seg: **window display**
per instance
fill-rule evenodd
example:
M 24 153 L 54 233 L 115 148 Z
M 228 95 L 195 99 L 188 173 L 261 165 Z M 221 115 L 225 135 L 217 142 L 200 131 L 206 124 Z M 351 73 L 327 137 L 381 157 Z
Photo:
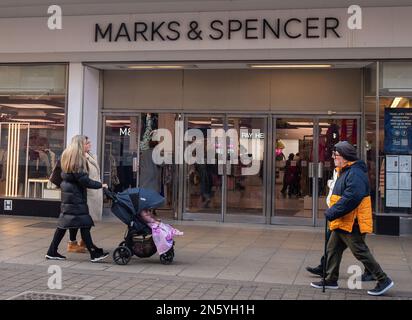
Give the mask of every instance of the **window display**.
M 66 97 L 65 79 L 66 65 L 17 66 L 0 66 L 0 91 L 3 93 L 0 98 L 0 196 L 51 199 L 60 199 L 60 190 L 51 183 L 48 179 L 64 146 L 65 103 Z

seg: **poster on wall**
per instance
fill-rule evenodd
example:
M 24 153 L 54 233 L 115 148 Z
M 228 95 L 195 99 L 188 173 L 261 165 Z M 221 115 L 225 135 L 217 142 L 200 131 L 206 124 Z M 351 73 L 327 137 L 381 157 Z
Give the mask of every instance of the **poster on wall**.
M 386 206 L 389 207 L 399 207 L 399 194 L 398 190 L 388 190 L 387 188 L 386 193 Z
M 410 208 L 411 206 L 411 190 L 399 190 L 399 201 L 398 206 L 401 208 Z
M 399 172 L 403 172 L 405 173 L 410 172 L 408 173 L 412 172 L 412 170 L 411 161 L 412 157 L 408 156 L 399 156 Z
M 399 163 L 399 157 L 394 155 L 392 156 L 388 156 L 390 155 L 386 156 L 386 171 L 389 172 L 397 172 L 400 170 L 398 169 Z
M 384 119 L 384 154 L 412 154 L 412 109 L 406 108 L 385 108 Z

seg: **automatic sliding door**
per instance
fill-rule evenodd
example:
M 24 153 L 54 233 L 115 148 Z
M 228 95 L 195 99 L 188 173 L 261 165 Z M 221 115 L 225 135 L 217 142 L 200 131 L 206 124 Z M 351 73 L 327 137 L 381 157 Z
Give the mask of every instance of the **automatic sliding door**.
M 264 216 L 265 190 L 265 184 L 266 180 L 264 176 L 265 142 L 267 122 L 267 118 L 229 116 L 227 122 L 227 159 L 228 159 L 226 175 L 226 204 L 225 221 L 244 221 L 265 222 Z
M 197 116 L 187 116 L 185 129 L 185 155 L 184 164 L 185 170 L 184 213 L 184 217 L 188 219 L 190 218 L 222 221 L 222 202 L 223 166 L 217 163 L 218 158 L 223 156 L 225 151 L 223 117 Z M 216 132 L 217 136 L 211 137 L 211 131 Z
M 314 154 L 314 119 L 310 118 L 276 118 L 276 124 L 273 145 L 274 154 L 272 156 L 275 164 L 273 177 L 274 183 L 273 205 L 274 209 L 273 223 L 283 223 L 303 225 L 313 225 L 313 197 L 312 197 L 314 182 L 313 180 L 315 159 Z

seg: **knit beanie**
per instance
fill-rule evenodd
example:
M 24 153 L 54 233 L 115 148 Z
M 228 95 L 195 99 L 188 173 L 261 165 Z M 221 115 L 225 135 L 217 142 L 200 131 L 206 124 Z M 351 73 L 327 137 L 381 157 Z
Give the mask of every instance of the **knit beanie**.
M 348 142 L 346 141 L 342 141 L 335 144 L 334 149 L 336 151 L 345 159 L 349 161 L 354 161 L 358 160 L 357 151 L 356 153 L 356 148 Z

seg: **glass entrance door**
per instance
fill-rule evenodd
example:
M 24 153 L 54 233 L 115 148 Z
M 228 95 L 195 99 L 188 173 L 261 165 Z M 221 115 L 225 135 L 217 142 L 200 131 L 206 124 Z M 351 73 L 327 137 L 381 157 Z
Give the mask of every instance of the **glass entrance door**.
M 356 146 L 359 146 L 359 119 L 347 117 L 343 118 L 324 118 L 313 117 L 309 118 L 274 118 L 275 125 L 273 147 L 274 152 L 273 156 L 274 168 L 272 206 L 273 210 L 272 223 L 282 223 L 300 225 L 322 225 L 324 221 L 324 212 L 327 208 L 326 200 L 329 190 L 330 181 L 333 177 L 334 165 L 332 157 L 333 146 L 339 141 L 346 140 Z
M 103 175 L 103 181 L 108 184 L 110 188 L 116 192 L 120 192 L 130 188 L 138 187 L 152 189 L 161 194 L 165 199 L 165 205 L 155 211 L 161 218 L 177 218 L 177 189 L 178 171 L 173 159 L 174 151 L 174 136 L 175 122 L 179 115 L 172 113 L 136 113 L 130 115 L 118 114 L 120 115 L 110 114 L 104 116 L 104 124 Z M 153 160 L 157 154 L 163 158 L 157 162 Z M 164 142 L 165 134 L 168 139 Z
M 189 116 L 185 117 L 185 126 L 184 171 L 184 219 L 195 219 L 221 221 L 223 212 L 222 203 L 223 169 L 222 160 L 218 164 L 219 158 L 222 159 L 225 153 L 224 136 L 224 118 L 221 116 Z
M 245 221 L 263 223 L 265 222 L 265 189 L 266 178 L 264 173 L 265 167 L 265 149 L 267 118 L 263 117 L 222 115 L 212 116 L 187 115 L 185 119 L 185 144 L 184 175 L 185 179 L 184 200 L 184 219 L 196 219 L 205 220 L 241 222 Z
M 274 119 L 275 127 L 275 132 L 273 142 L 273 147 L 272 162 L 274 163 L 273 185 L 272 207 L 274 208 L 274 215 L 272 218 L 272 223 L 278 223 L 311 225 L 313 220 L 313 196 L 314 152 L 315 140 L 314 142 L 315 122 L 313 118 L 278 118 Z
M 139 146 L 139 133 L 140 131 L 139 116 L 126 116 L 108 115 L 104 117 L 104 144 L 103 181 L 115 192 L 120 192 L 130 188 L 138 187 L 139 171 L 139 158 L 138 154 Z
M 227 151 L 228 157 L 231 161 L 226 165 L 226 199 L 225 203 L 226 207 L 224 221 L 247 221 L 265 223 L 265 196 L 266 174 L 265 176 L 266 139 L 267 117 L 235 116 L 227 116 L 227 132 L 233 132 L 233 139 L 230 133 L 227 142 Z

